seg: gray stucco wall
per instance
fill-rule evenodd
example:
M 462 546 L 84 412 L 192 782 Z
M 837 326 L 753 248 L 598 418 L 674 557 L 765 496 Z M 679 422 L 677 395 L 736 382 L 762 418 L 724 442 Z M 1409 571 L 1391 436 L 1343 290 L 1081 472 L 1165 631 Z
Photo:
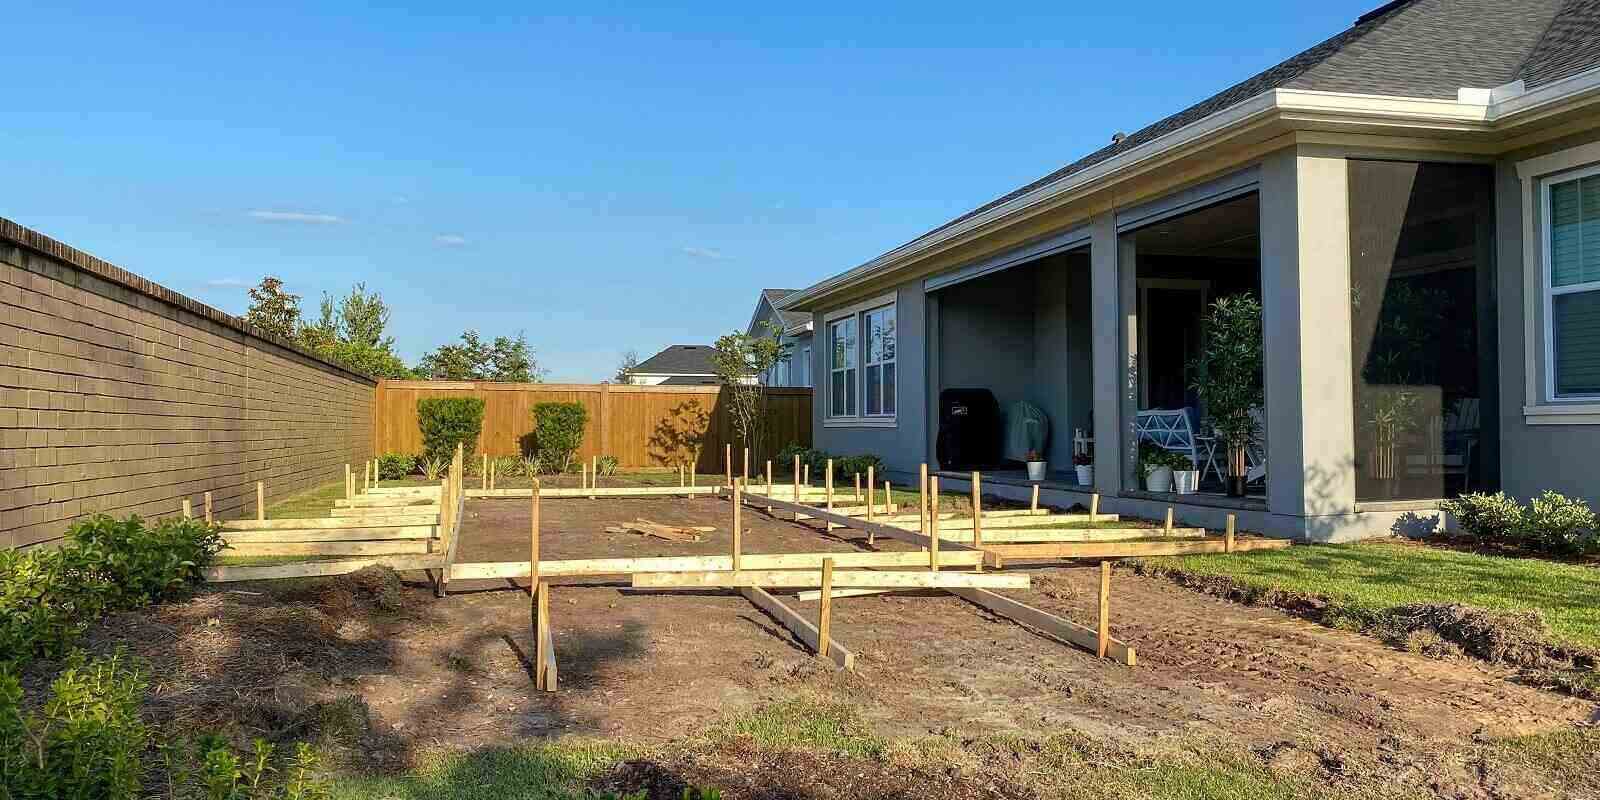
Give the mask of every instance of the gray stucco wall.
M 1496 231 L 1500 372 L 1501 485 L 1506 492 L 1525 499 L 1548 489 L 1583 498 L 1600 507 L 1600 482 L 1595 481 L 1595 456 L 1600 453 L 1600 425 L 1572 423 L 1529 425 L 1523 413 L 1526 397 L 1525 269 L 1540 270 L 1541 261 L 1524 264 L 1523 191 L 1516 167 L 1518 161 L 1600 140 L 1600 132 L 1511 153 L 1496 164 Z M 1537 229 L 1537 205 L 1534 209 Z
M 929 455 L 925 453 L 928 404 L 924 398 L 928 377 L 927 321 L 926 304 L 921 281 L 900 284 L 893 291 L 897 306 L 897 416 L 893 427 L 831 427 L 826 424 L 828 369 L 826 361 L 827 331 L 824 313 L 814 314 L 813 372 L 817 388 L 813 404 L 813 440 L 816 447 L 837 455 L 877 454 L 884 459 L 887 467 L 898 478 L 915 474 L 918 466 Z

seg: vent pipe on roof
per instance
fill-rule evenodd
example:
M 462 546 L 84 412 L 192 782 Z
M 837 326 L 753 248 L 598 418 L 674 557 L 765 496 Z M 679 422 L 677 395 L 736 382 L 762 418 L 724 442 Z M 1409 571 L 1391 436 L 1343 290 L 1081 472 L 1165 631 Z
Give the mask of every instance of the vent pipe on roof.
M 1113 145 L 1120 144 L 1127 136 L 1124 132 L 1118 131 L 1111 136 L 1111 142 Z

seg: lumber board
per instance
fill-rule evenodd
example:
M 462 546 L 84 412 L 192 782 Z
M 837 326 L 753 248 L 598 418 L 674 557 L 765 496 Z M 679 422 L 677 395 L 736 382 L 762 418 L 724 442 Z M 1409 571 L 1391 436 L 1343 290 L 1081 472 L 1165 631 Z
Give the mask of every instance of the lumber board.
M 821 570 L 762 570 L 742 569 L 738 571 L 725 570 L 693 572 L 644 572 L 631 575 L 634 588 L 699 588 L 708 587 L 739 588 L 753 586 L 768 588 L 812 588 L 821 586 L 822 579 Z M 833 573 L 834 585 L 841 588 L 927 588 L 968 587 L 1022 589 L 1030 588 L 1030 580 L 1028 575 L 943 571 L 882 571 L 858 569 L 845 571 L 837 570 Z
M 786 628 L 815 653 L 821 649 L 821 636 L 815 625 L 789 608 L 769 593 L 758 587 L 743 587 L 740 593 L 752 603 Z M 842 669 L 854 671 L 855 654 L 830 636 L 826 656 Z
M 869 522 L 846 515 L 780 500 L 752 495 L 746 495 L 746 501 L 752 505 L 771 506 L 777 510 L 806 514 L 813 518 L 848 528 L 904 541 L 923 547 L 930 547 L 930 537 L 924 534 L 877 522 Z M 952 542 L 949 547 L 956 549 L 972 549 Z
M 1012 544 L 985 545 L 984 549 L 989 555 L 985 562 L 991 566 L 1002 566 L 1005 560 L 1076 558 L 1115 558 L 1169 556 L 1220 553 L 1226 552 L 1226 543 L 1219 539 L 1170 541 L 1155 538 L 1150 541 Z M 1279 549 L 1292 546 L 1292 541 L 1277 539 L 1236 540 L 1234 551 Z
M 336 499 L 332 505 L 337 509 L 360 509 L 402 507 L 413 504 L 438 504 L 439 496 L 437 492 L 432 494 L 402 495 L 361 495 L 348 500 L 342 499 Z
M 229 555 L 250 556 L 362 555 L 405 554 L 420 554 L 429 552 L 429 543 L 425 538 L 412 540 L 364 541 L 284 542 L 230 542 L 224 552 Z
M 854 505 L 840 505 L 836 499 L 835 507 L 832 512 L 838 515 L 863 518 L 867 516 L 867 508 L 866 504 Z M 891 514 L 898 510 L 898 506 L 894 504 L 879 504 L 873 506 L 873 514 Z M 801 512 L 801 519 L 812 518 L 807 513 Z M 805 508 L 815 508 L 805 504 L 800 504 Z M 825 512 L 826 508 L 817 508 Z
M 901 589 L 842 589 L 834 588 L 830 596 L 834 599 L 882 595 L 907 590 Z M 796 599 L 802 601 L 815 601 L 820 600 L 822 593 L 820 589 L 814 590 L 802 590 L 796 593 Z
M 331 509 L 330 516 L 336 518 L 370 518 L 376 516 L 406 516 L 423 515 L 436 516 L 440 514 L 441 506 L 435 501 L 433 504 L 378 506 L 344 507 Z
M 436 534 L 435 526 L 429 525 L 368 528 L 286 529 L 247 531 L 225 531 L 221 536 L 229 543 L 366 541 L 429 539 Z
M 987 511 L 983 517 L 983 528 L 985 532 L 995 528 L 1012 527 L 1035 527 L 1066 524 L 1084 524 L 1121 521 L 1119 515 L 1101 514 L 1093 520 L 1086 514 L 1023 515 L 1019 516 L 991 517 Z M 950 530 L 972 530 L 973 522 L 971 517 L 948 519 L 941 518 L 940 525 L 941 531 Z M 897 523 L 915 531 L 916 519 L 912 519 Z
M 708 555 L 629 558 L 611 558 L 539 561 L 540 577 L 571 577 L 633 574 L 639 572 L 665 573 L 732 570 L 732 555 Z M 819 569 L 823 558 L 833 558 L 837 567 L 866 568 L 922 567 L 929 563 L 926 553 L 847 552 L 818 553 L 741 554 L 741 566 L 748 569 L 771 570 L 794 569 Z M 529 578 L 528 561 L 456 563 L 451 568 L 450 579 Z M 941 552 L 941 564 L 955 567 L 974 566 L 981 562 L 981 553 L 977 551 Z
M 987 549 L 992 544 L 1017 543 L 1096 542 L 1140 541 L 1158 538 L 1165 540 L 1195 540 L 1204 538 L 1205 530 L 1201 528 L 1176 528 L 1169 534 L 1158 528 L 1076 529 L 987 528 L 987 522 L 983 534 L 983 547 Z M 952 531 L 947 531 L 941 522 L 940 539 L 946 542 L 972 542 L 974 538 L 971 529 Z
M 724 492 L 724 487 L 716 486 L 674 487 L 670 486 L 646 486 L 636 487 L 560 488 L 545 488 L 541 490 L 541 498 L 637 497 L 718 495 Z M 467 489 L 464 493 L 466 497 L 476 499 L 521 498 L 531 498 L 532 489 Z
M 439 524 L 438 515 L 422 514 L 337 517 L 299 518 L 264 520 L 237 520 L 221 522 L 222 527 L 227 531 L 303 530 L 396 527 L 425 525 L 432 526 Z
M 387 496 L 392 495 L 424 495 L 439 496 L 439 487 L 430 485 L 418 485 L 414 486 L 372 487 L 365 491 L 365 495 Z
M 333 576 L 351 573 L 372 565 L 385 565 L 397 571 L 415 571 L 440 568 L 443 564 L 443 558 L 438 555 L 422 556 L 402 556 L 319 561 L 272 565 L 213 566 L 205 569 L 203 575 L 205 581 L 214 583 Z
M 1094 629 L 1074 623 L 1066 619 L 992 592 L 976 588 L 950 588 L 949 592 L 989 611 L 1035 629 L 1057 639 L 1094 652 L 1098 650 L 1098 632 Z M 1136 666 L 1136 649 L 1112 637 L 1108 643 L 1107 655 L 1129 666 Z
M 990 524 L 991 520 L 1018 517 L 1063 516 L 1083 516 L 1086 520 L 1088 515 L 1057 515 L 1048 509 L 1001 509 L 997 510 L 985 510 L 982 515 L 986 526 Z M 879 521 L 895 523 L 917 523 L 922 519 L 920 515 L 903 514 L 880 518 Z M 940 520 L 955 520 L 959 515 L 954 512 L 945 512 L 940 514 Z M 1113 519 L 1112 515 L 1100 515 L 1102 520 Z M 971 517 L 962 517 L 969 520 Z

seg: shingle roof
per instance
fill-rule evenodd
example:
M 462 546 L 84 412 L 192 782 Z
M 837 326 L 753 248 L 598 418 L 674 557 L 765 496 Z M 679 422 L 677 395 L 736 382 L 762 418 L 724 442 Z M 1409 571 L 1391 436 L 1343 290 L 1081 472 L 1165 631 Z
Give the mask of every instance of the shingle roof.
M 707 345 L 671 345 L 637 365 L 631 372 L 643 374 L 666 375 L 705 375 L 714 374 L 712 363 L 714 348 Z
M 1492 88 L 1523 77 L 1530 85 L 1545 83 L 1597 66 L 1600 57 L 1600 0 L 1397 0 L 1360 17 L 1352 27 L 1268 69 L 931 230 L 920 239 L 1268 91 L 1278 88 L 1455 99 L 1459 87 Z
M 801 326 L 810 320 L 810 314 L 803 312 L 792 312 L 777 310 L 777 303 L 786 296 L 797 291 L 796 289 L 776 289 L 771 288 L 762 290 L 762 295 L 774 308 L 781 323 L 785 329 Z

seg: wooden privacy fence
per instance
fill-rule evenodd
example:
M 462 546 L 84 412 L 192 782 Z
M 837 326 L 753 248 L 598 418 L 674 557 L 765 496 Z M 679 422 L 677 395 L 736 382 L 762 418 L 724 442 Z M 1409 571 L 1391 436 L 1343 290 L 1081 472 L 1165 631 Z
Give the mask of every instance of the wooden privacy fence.
M 373 431 L 376 452 L 420 453 L 422 446 L 416 408 L 419 399 L 442 397 L 477 397 L 485 400 L 485 416 L 478 450 L 493 456 L 517 456 L 532 451 L 533 407 L 542 402 L 582 402 L 589 416 L 578 458 L 615 455 L 621 467 L 667 466 L 689 462 L 698 450 L 697 470 L 722 473 L 724 444 L 732 444 L 738 460 L 743 446 L 734 431 L 721 386 L 647 386 L 596 384 L 542 384 L 380 380 L 374 403 Z M 803 388 L 767 388 L 768 410 L 767 453 L 752 452 L 752 464 L 775 456 L 777 450 L 791 443 L 812 444 L 812 389 Z

